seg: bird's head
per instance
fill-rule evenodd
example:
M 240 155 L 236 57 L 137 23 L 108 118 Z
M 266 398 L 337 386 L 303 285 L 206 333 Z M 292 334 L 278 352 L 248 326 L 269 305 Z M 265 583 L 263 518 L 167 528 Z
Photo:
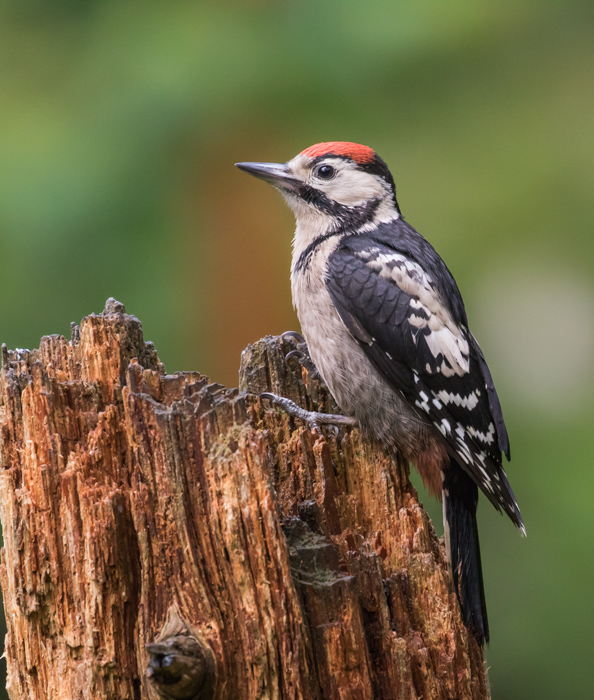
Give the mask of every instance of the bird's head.
M 324 222 L 320 229 L 333 228 L 353 232 L 375 223 L 397 218 L 400 213 L 396 199 L 394 180 L 385 162 L 369 147 L 347 142 L 325 142 L 309 147 L 285 164 L 250 162 L 236 163 L 238 168 L 267 182 L 279 189 L 294 212 L 298 223 Z

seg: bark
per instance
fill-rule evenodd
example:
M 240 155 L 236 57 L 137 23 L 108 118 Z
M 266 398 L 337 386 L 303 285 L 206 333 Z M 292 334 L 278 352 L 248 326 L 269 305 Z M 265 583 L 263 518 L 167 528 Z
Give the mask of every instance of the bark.
M 103 314 L 86 317 L 68 340 L 58 336 L 43 337 L 38 351 L 3 351 L 0 384 L 0 513 L 5 540 L 0 573 L 8 626 L 6 649 L 11 700 L 210 698 L 246 699 L 488 699 L 489 693 L 482 651 L 464 629 L 448 576 L 444 552 L 409 480 L 405 462 L 362 440 L 356 430 L 325 431 L 321 437 L 256 396 L 267 389 L 291 398 L 305 407 L 336 411 L 325 389 L 294 359 L 283 359 L 295 345 L 271 336 L 249 347 L 242 356 L 239 391 L 211 383 L 196 371 L 167 375 L 151 343 L 144 343 L 139 321 L 110 299 Z

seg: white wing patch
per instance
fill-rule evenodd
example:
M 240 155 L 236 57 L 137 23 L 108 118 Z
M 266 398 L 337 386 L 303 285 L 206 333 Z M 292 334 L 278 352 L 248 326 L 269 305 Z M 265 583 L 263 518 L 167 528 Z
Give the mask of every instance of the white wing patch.
M 461 376 L 469 372 L 470 367 L 469 362 L 469 348 L 468 343 L 458 330 L 457 336 L 451 332 L 449 328 L 440 324 L 436 316 L 430 316 L 429 320 L 426 322 L 431 330 L 429 334 L 423 336 L 433 356 L 437 358 L 441 354 L 444 358 L 440 364 L 439 369 L 444 376 L 451 376 L 456 374 Z M 433 329 L 432 326 L 437 326 L 439 323 L 440 327 Z
M 458 454 L 466 464 L 470 465 L 474 463 L 473 457 L 469 447 L 465 441 L 464 436 L 464 429 L 459 423 L 456 432 L 459 435 L 456 438 L 456 445 Z
M 490 423 L 489 425 L 488 432 L 484 433 L 470 426 L 467 429 L 469 434 L 473 437 L 480 440 L 484 443 L 491 444 L 495 441 L 495 427 L 493 423 Z
M 418 400 L 415 401 L 415 405 L 420 408 L 427 413 L 431 412 L 430 411 L 430 407 L 428 402 L 430 397 L 423 391 L 419 392 L 420 401 Z
M 463 396 L 442 390 L 437 393 L 437 396 L 445 405 L 452 404 L 471 410 L 475 408 L 478 405 L 479 401 L 480 390 L 473 390 L 468 396 Z
M 457 326 L 446 307 L 441 302 L 439 296 L 433 287 L 431 278 L 420 265 L 397 253 L 380 253 L 380 248 L 374 247 L 356 254 L 370 267 L 378 272 L 380 276 L 393 281 L 407 294 L 411 296 L 410 309 L 419 310 L 421 314 L 410 314 L 407 320 L 410 325 L 420 330 L 430 330 L 422 335 L 432 355 L 436 358 L 441 355 L 443 359 L 437 370 L 447 377 L 455 375 L 462 376 L 469 372 L 469 347 L 464 330 Z

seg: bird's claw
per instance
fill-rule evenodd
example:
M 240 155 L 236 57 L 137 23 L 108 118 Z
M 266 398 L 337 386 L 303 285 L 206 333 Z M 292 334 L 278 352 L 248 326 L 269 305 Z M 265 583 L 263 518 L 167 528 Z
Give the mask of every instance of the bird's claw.
M 281 339 L 290 338 L 296 343 L 296 348 L 285 355 L 285 360 L 292 358 L 296 358 L 307 371 L 311 377 L 320 380 L 322 379 L 310 355 L 305 339 L 298 333 L 294 331 L 288 331 L 281 335 Z
M 308 411 L 300 407 L 294 402 L 287 398 L 279 396 L 270 392 L 264 392 L 259 395 L 261 399 L 269 400 L 281 408 L 290 415 L 305 421 L 308 425 L 311 431 L 321 435 L 321 424 L 333 426 L 337 430 L 339 425 L 353 425 L 355 420 L 351 417 L 335 414 L 330 414 Z
M 295 331 L 287 331 L 281 334 L 281 337 L 284 341 L 285 337 L 289 337 L 296 341 L 297 345 L 306 345 L 306 341 L 302 335 Z
M 304 356 L 302 352 L 298 350 L 293 350 L 291 351 L 285 355 L 285 359 L 286 361 L 290 359 L 291 358 L 295 358 L 299 360 L 302 360 Z

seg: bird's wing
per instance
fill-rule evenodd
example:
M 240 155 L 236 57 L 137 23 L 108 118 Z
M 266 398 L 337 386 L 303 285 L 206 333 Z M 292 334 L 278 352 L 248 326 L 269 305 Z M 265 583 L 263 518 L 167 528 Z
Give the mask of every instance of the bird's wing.
M 519 510 L 501 464 L 501 449 L 509 448 L 499 402 L 484 357 L 464 323 L 454 320 L 452 305 L 444 302 L 431 274 L 409 255 L 369 236 L 358 235 L 345 238 L 328 259 L 325 283 L 340 317 L 376 368 L 419 414 L 427 418 L 443 436 L 452 456 L 477 484 L 497 509 L 503 508 L 515 524 L 521 527 Z

